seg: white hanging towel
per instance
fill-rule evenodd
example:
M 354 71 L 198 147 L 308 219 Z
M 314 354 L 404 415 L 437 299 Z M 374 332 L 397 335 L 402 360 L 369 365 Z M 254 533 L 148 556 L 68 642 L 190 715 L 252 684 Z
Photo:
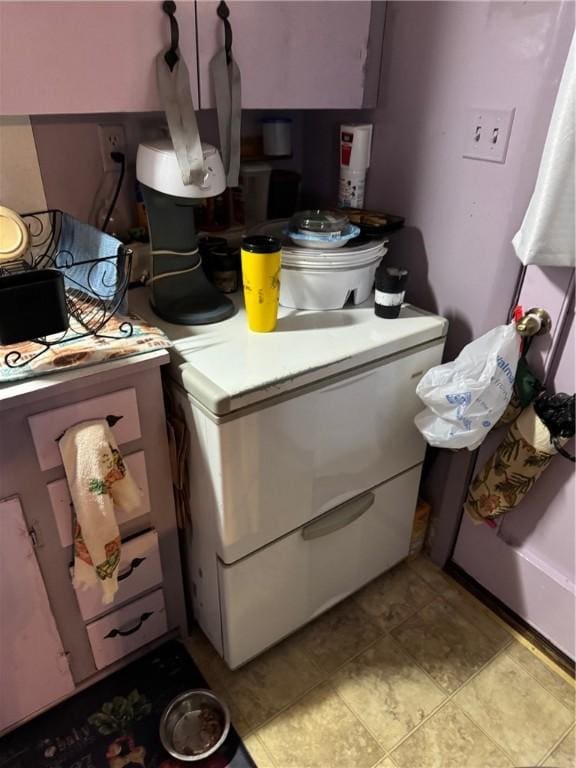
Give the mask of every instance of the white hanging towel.
M 120 561 L 121 543 L 114 505 L 127 512 L 141 504 L 140 491 L 125 465 L 112 432 L 105 419 L 83 422 L 68 429 L 58 441 L 75 513 L 74 540 L 74 587 L 85 589 L 101 583 L 104 604 L 111 603 L 118 588 L 118 570 Z
M 525 265 L 556 266 L 572 267 L 576 266 L 575 251 L 575 132 L 576 117 L 575 110 L 576 88 L 576 35 L 572 41 L 556 100 L 534 191 L 520 229 L 512 241 L 518 257 Z

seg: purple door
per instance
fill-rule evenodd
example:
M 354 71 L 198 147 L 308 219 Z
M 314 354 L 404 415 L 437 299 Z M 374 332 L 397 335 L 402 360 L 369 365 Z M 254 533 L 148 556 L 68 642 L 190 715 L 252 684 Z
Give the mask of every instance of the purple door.
M 576 491 L 574 464 L 557 455 L 544 474 L 519 506 L 499 521 L 498 527 L 493 529 L 485 524 L 476 525 L 464 514 L 452 559 L 464 570 L 571 658 L 575 658 L 575 499 Z M 570 393 L 575 391 L 573 270 L 565 268 L 541 268 L 532 266 L 526 270 L 520 302 L 525 309 L 540 306 L 548 310 L 553 318 L 553 328 L 549 337 L 535 340 L 529 355 L 530 364 L 540 376 L 545 376 L 548 389 Z M 504 435 L 499 434 L 485 444 L 480 452 L 476 466 L 478 470 Z M 567 444 L 569 452 L 574 453 L 574 440 Z

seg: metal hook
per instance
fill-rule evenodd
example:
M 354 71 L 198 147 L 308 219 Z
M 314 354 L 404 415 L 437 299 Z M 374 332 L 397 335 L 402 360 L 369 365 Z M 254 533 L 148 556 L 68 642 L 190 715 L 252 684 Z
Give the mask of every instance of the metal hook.
M 164 0 L 162 7 L 163 11 L 168 15 L 170 22 L 171 43 L 170 47 L 165 53 L 164 58 L 170 70 L 173 71 L 174 67 L 179 60 L 179 57 L 177 52 L 179 45 L 179 28 L 175 17 L 176 7 L 176 3 L 172 0 Z
M 227 64 L 231 64 L 232 34 L 232 28 L 228 19 L 230 14 L 229 8 L 224 0 L 221 0 L 217 9 L 217 14 L 224 24 L 226 58 Z

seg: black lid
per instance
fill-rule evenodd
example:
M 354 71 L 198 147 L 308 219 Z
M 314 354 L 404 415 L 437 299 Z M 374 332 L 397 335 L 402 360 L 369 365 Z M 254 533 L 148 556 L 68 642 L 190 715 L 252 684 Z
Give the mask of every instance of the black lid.
M 242 240 L 242 249 L 249 252 L 256 253 L 274 253 L 281 250 L 281 244 L 278 238 L 262 235 L 246 236 Z
M 407 269 L 385 265 L 381 263 L 377 269 L 375 275 L 376 289 L 394 293 L 404 291 L 408 278 L 409 272 Z

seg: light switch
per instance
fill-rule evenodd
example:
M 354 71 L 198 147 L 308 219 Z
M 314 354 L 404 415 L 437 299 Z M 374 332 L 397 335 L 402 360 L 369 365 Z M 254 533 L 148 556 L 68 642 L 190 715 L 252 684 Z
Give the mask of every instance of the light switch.
M 478 108 L 473 107 L 467 110 L 465 120 L 463 157 L 499 163 L 505 162 L 515 113 L 515 109 L 501 110 Z

